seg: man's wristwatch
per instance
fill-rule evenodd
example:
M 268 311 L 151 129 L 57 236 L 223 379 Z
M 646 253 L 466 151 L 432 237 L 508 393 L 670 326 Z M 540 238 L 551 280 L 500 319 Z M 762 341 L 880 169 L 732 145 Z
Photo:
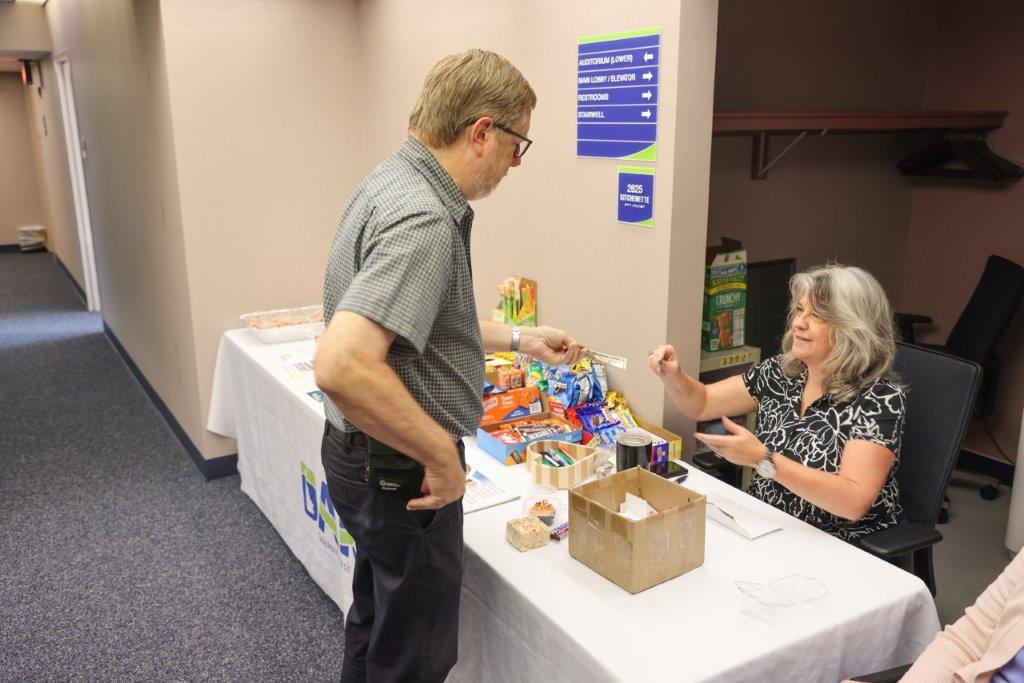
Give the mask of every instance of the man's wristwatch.
M 515 353 L 519 351 L 520 344 L 521 330 L 520 326 L 512 326 L 512 335 L 510 351 Z
M 776 469 L 773 462 L 775 453 L 766 448 L 764 457 L 755 467 L 755 471 L 762 477 L 766 479 L 774 480 L 776 475 Z

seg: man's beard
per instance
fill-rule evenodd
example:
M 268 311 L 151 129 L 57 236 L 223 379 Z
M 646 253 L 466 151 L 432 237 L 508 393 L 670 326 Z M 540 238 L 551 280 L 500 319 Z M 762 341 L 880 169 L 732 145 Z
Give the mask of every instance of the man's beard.
M 493 192 L 503 178 L 502 174 L 498 172 L 499 164 L 495 165 L 480 172 L 475 179 L 474 187 L 475 191 L 473 197 L 474 200 L 483 199 Z

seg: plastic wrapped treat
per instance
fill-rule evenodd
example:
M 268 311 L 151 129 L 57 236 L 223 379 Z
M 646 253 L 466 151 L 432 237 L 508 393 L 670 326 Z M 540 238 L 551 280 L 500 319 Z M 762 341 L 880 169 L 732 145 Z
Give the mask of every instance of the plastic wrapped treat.
M 534 515 L 508 520 L 506 527 L 506 538 L 511 545 L 521 552 L 546 546 L 548 542 L 551 529 Z

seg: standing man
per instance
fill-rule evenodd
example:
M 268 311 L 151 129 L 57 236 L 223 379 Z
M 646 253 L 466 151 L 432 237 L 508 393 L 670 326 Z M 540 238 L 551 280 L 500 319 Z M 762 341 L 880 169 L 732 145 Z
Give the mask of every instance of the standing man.
M 474 433 L 482 415 L 483 357 L 485 351 L 519 351 L 552 364 L 576 362 L 585 351 L 563 331 L 548 327 L 519 328 L 477 320 L 471 275 L 470 234 L 474 213 L 467 202 L 487 197 L 512 166 L 519 166 L 531 142 L 527 137 L 537 96 L 521 73 L 504 58 L 491 52 L 472 50 L 442 59 L 430 71 L 409 118 L 409 137 L 360 184 L 346 207 L 329 253 L 323 306 L 328 325 L 315 357 L 316 382 L 329 398 L 322 454 L 330 494 L 340 518 L 356 543 L 353 602 L 346 619 L 342 681 L 444 680 L 457 659 L 459 604 L 463 568 L 462 497 L 465 487 L 462 437 Z

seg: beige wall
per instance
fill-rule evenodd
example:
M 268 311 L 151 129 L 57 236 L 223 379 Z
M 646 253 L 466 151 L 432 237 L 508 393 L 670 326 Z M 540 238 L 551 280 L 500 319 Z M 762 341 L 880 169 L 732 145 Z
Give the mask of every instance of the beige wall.
M 616 2 L 592 2 L 587 12 L 537 2 L 483 7 L 455 0 L 444 5 L 447 16 L 463 18 L 435 27 L 436 6 L 404 2 L 268 2 L 249 4 L 192 1 L 95 4 L 52 0 L 46 6 L 56 54 L 67 51 L 71 58 L 82 134 L 89 146 L 87 174 L 105 319 L 206 457 L 222 455 L 235 446 L 203 430 L 218 339 L 245 311 L 319 301 L 327 246 L 350 193 L 368 170 L 404 139 L 408 110 L 429 66 L 441 55 L 476 44 L 508 55 L 529 76 L 541 100 L 531 133 L 539 142 L 494 198 L 478 205 L 474 252 L 479 309 L 484 315 L 494 302 L 494 284 L 512 272 L 539 278 L 543 320 L 566 327 L 584 341 L 630 357 L 635 368 L 612 377 L 642 413 L 659 420 L 665 403 L 661 385 L 645 368 L 646 352 L 666 339 L 678 343 L 691 364 L 696 364 L 699 272 L 692 254 L 704 239 L 716 3 L 661 4 L 636 10 L 628 26 L 595 17 L 615 16 Z M 576 159 L 574 145 L 575 46 L 578 36 L 651 26 L 663 27 L 663 62 L 655 229 L 630 228 L 615 222 L 615 161 Z M 611 264 L 623 273 L 618 283 L 607 283 L 595 274 Z M 677 78 L 686 73 L 687 106 L 676 108 Z M 609 315 L 595 314 L 588 306 L 595 300 L 616 302 Z M 669 278 L 691 294 L 678 301 L 669 296 Z M 535 40 L 523 41 L 522 27 L 530 27 Z M 688 203 L 677 212 L 676 192 Z M 580 278 L 581 262 L 592 275 Z
M 537 93 L 538 105 L 532 116 L 530 137 L 536 141 L 521 166 L 512 170 L 494 195 L 474 205 L 473 264 L 479 315 L 487 317 L 497 298 L 496 283 L 512 273 L 538 279 L 541 322 L 566 328 L 585 344 L 630 358 L 629 372 L 610 370 L 612 384 L 626 392 L 639 413 L 660 421 L 665 398 L 659 381 L 645 368 L 648 351 L 669 338 L 669 284 L 672 268 L 679 268 L 681 281 L 699 283 L 691 262 L 670 263 L 672 248 L 703 241 L 705 227 L 699 215 L 706 203 L 706 160 L 699 158 L 709 139 L 710 82 L 714 64 L 714 2 L 690 2 L 682 18 L 677 2 L 644 3 L 631 6 L 628 21 L 622 18 L 621 4 L 610 0 L 575 3 L 524 2 L 483 4 L 455 0 L 443 3 L 444 22 L 437 21 L 438 3 L 368 2 L 359 4 L 360 52 L 364 60 L 362 90 L 367 160 L 372 166 L 393 150 L 405 136 L 408 112 L 430 66 L 443 55 L 476 46 L 505 55 L 523 72 Z M 662 27 L 659 142 L 653 230 L 616 223 L 616 161 L 575 157 L 575 53 L 579 36 L 651 27 Z M 681 332 L 688 322 L 675 321 L 673 340 L 696 351 L 698 338 Z M 679 213 L 676 192 L 693 180 L 686 200 L 694 205 Z M 693 323 L 693 303 L 683 311 L 683 320 Z M 689 98 L 686 108 L 677 108 L 676 95 Z M 680 77 L 680 59 L 685 61 L 687 82 Z M 680 151 L 696 151 L 695 158 L 679 158 Z M 680 50 L 681 23 L 688 43 Z
M 708 220 L 710 159 L 712 145 L 710 134 L 713 117 L 714 86 L 717 67 L 715 60 L 719 3 L 686 2 L 681 6 L 676 103 L 676 131 L 672 186 L 673 202 L 671 242 L 668 254 L 669 262 L 666 340 L 678 349 L 685 373 L 696 377 L 699 370 L 701 323 L 703 302 L 704 250 Z M 662 423 L 677 434 L 688 435 L 694 431 L 694 423 L 682 415 L 667 398 L 661 415 Z M 636 372 L 641 372 L 649 349 L 640 349 Z M 695 442 L 684 437 L 684 453 L 692 454 Z
M 89 149 L 84 173 L 89 199 L 103 317 L 191 438 L 198 442 L 203 432 L 199 414 L 192 327 L 174 160 L 173 137 L 167 112 L 167 88 L 158 2 L 124 0 L 98 3 L 69 0 L 50 0 L 45 7 L 56 56 L 66 52 L 70 60 L 80 132 Z
M 959 182 L 948 179 L 919 179 L 914 182 L 913 201 L 902 308 L 933 316 L 936 326 L 920 335 L 924 341 L 942 343 L 971 295 L 989 254 L 996 254 L 1024 265 L 1024 183 L 1018 180 L 996 184 L 981 181 Z M 1012 0 L 989 0 L 967 4 L 939 1 L 925 106 L 934 109 L 997 109 L 1011 112 L 1004 126 L 989 137 L 996 150 L 1019 163 L 1024 157 L 1024 53 L 1018 45 L 1024 32 L 1024 6 Z M 988 421 L 999 444 L 1010 458 L 1015 458 L 1024 402 L 1024 315 L 1019 311 L 998 348 L 1003 360 L 997 411 Z M 998 458 L 997 450 L 976 423 L 967 445 Z
M 43 6 L 38 4 L 0 2 L 0 55 L 11 55 L 29 58 L 41 58 L 51 49 L 50 36 Z
M 921 141 L 905 134 L 810 137 L 800 142 L 762 181 L 750 180 L 751 142 L 749 137 L 715 137 L 712 147 L 711 192 L 708 243 L 718 243 L 722 236 L 738 237 L 747 245 L 749 259 L 756 261 L 795 256 L 801 270 L 829 259 L 859 265 L 876 274 L 895 304 L 900 300 L 912 197 L 911 185 L 893 169 L 896 162 L 917 148 Z M 747 0 L 723 0 L 720 8 L 715 96 L 715 111 L 790 109 L 917 109 L 923 106 L 928 54 L 934 21 L 934 0 L 822 3 L 811 0 L 785 0 L 768 4 Z M 774 154 L 793 138 L 784 136 L 771 139 Z
M 180 0 L 162 4 L 182 217 L 198 384 L 195 407 L 206 423 L 216 354 L 222 332 L 240 326 L 239 315 L 249 311 L 319 303 L 327 249 L 347 198 L 363 175 L 358 61 L 354 2 L 321 1 L 297 3 L 287 0 L 240 4 L 226 0 Z M 234 451 L 234 443 L 203 430 L 196 442 L 208 458 Z
M 37 180 L 25 93 L 26 89 L 22 84 L 20 74 L 14 73 L 0 73 L 0 166 L 0 244 L 15 244 L 17 240 L 17 226 L 44 224 L 44 217 Z

